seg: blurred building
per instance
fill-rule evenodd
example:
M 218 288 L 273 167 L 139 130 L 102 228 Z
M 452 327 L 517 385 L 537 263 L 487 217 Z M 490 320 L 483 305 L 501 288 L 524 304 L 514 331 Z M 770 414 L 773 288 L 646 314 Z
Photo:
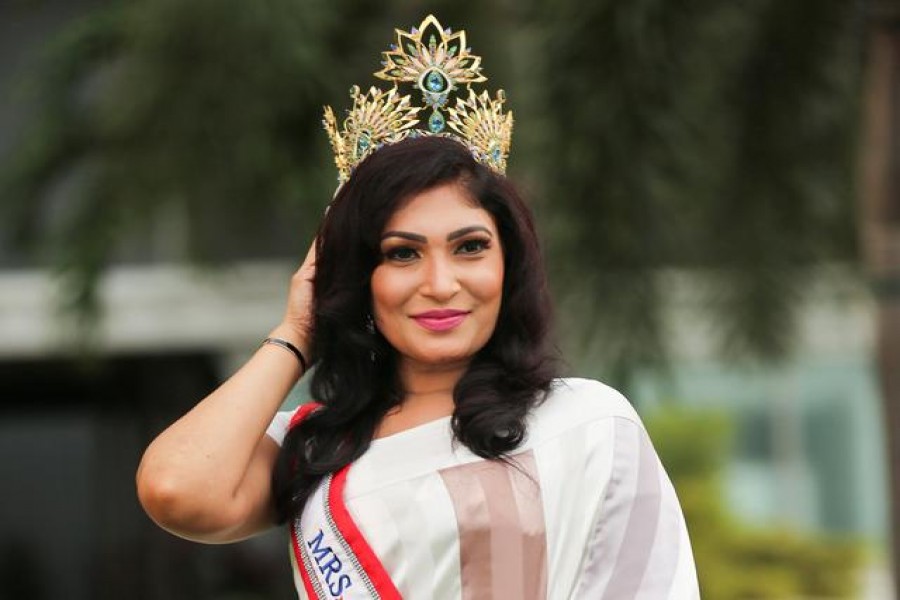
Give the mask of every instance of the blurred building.
M 822 268 L 810 293 L 811 301 L 802 311 L 796 339 L 796 354 L 777 364 L 746 364 L 723 361 L 689 275 L 669 276 L 670 321 L 674 356 L 670 373 L 646 373 L 638 380 L 633 398 L 645 412 L 666 401 L 721 412 L 732 418 L 736 429 L 732 459 L 726 481 L 730 505 L 749 522 L 860 536 L 882 545 L 887 535 L 887 497 L 882 410 L 872 355 L 874 340 L 874 303 L 863 281 L 849 269 Z

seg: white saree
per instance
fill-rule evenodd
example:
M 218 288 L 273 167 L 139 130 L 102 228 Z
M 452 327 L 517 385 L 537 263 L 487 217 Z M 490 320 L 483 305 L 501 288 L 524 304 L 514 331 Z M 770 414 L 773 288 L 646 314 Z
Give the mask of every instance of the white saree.
M 292 555 L 296 583 L 300 599 L 497 599 L 693 600 L 700 597 L 690 543 L 678 500 L 638 416 L 621 394 L 599 382 L 581 379 L 557 380 L 550 396 L 529 417 L 527 438 L 514 455 L 514 466 L 482 459 L 452 440 L 449 416 L 375 441 L 357 462 L 324 480 L 291 528 Z M 280 444 L 289 426 L 291 413 L 280 413 L 267 433 Z

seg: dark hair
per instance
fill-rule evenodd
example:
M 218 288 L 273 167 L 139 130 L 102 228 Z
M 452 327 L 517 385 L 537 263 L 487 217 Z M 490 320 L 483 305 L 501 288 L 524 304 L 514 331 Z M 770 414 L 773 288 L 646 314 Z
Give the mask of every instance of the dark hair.
M 380 237 L 391 215 L 413 196 L 439 185 L 457 181 L 468 193 L 474 203 L 491 214 L 496 224 L 504 253 L 504 276 L 500 314 L 492 337 L 473 359 L 454 390 L 452 428 L 455 438 L 477 455 L 491 459 L 505 458 L 525 437 L 527 412 L 544 398 L 556 373 L 556 360 L 549 339 L 551 312 L 545 272 L 531 214 L 508 179 L 476 161 L 466 147 L 452 139 L 435 136 L 410 138 L 380 149 L 360 163 L 336 196 L 318 232 L 314 293 L 315 311 L 312 357 L 317 363 L 311 382 L 312 396 L 323 405 L 288 432 L 273 474 L 273 492 L 280 521 L 299 513 L 320 479 L 359 458 L 368 448 L 376 428 L 387 411 L 402 401 L 396 352 L 370 322 L 372 272 L 381 260 Z

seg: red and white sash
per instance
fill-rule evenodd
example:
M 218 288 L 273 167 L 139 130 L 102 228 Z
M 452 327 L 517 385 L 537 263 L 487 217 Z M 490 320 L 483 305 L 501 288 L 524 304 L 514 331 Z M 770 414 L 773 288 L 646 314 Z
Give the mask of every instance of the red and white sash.
M 402 597 L 381 563 L 357 527 L 344 502 L 344 490 L 350 465 L 324 478 L 307 502 L 301 515 L 294 519 L 290 527 L 292 545 L 296 561 L 307 596 L 312 600 L 400 600 Z M 293 426 L 314 409 L 317 405 L 303 405 L 292 418 Z

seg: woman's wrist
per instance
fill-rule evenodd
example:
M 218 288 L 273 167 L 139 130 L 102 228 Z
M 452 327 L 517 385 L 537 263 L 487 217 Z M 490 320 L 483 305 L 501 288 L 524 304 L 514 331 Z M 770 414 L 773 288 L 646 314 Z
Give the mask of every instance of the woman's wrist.
M 307 366 L 309 366 L 310 358 L 310 350 L 306 335 L 298 332 L 297 328 L 285 323 L 281 323 L 269 332 L 269 334 L 264 338 L 269 339 L 269 338 L 282 340 L 295 347 L 302 355 Z
M 281 338 L 273 337 L 268 337 L 263 340 L 262 345 L 264 346 L 268 344 L 280 347 L 291 353 L 299 363 L 301 377 L 308 369 L 308 363 L 302 352 L 293 344 Z

